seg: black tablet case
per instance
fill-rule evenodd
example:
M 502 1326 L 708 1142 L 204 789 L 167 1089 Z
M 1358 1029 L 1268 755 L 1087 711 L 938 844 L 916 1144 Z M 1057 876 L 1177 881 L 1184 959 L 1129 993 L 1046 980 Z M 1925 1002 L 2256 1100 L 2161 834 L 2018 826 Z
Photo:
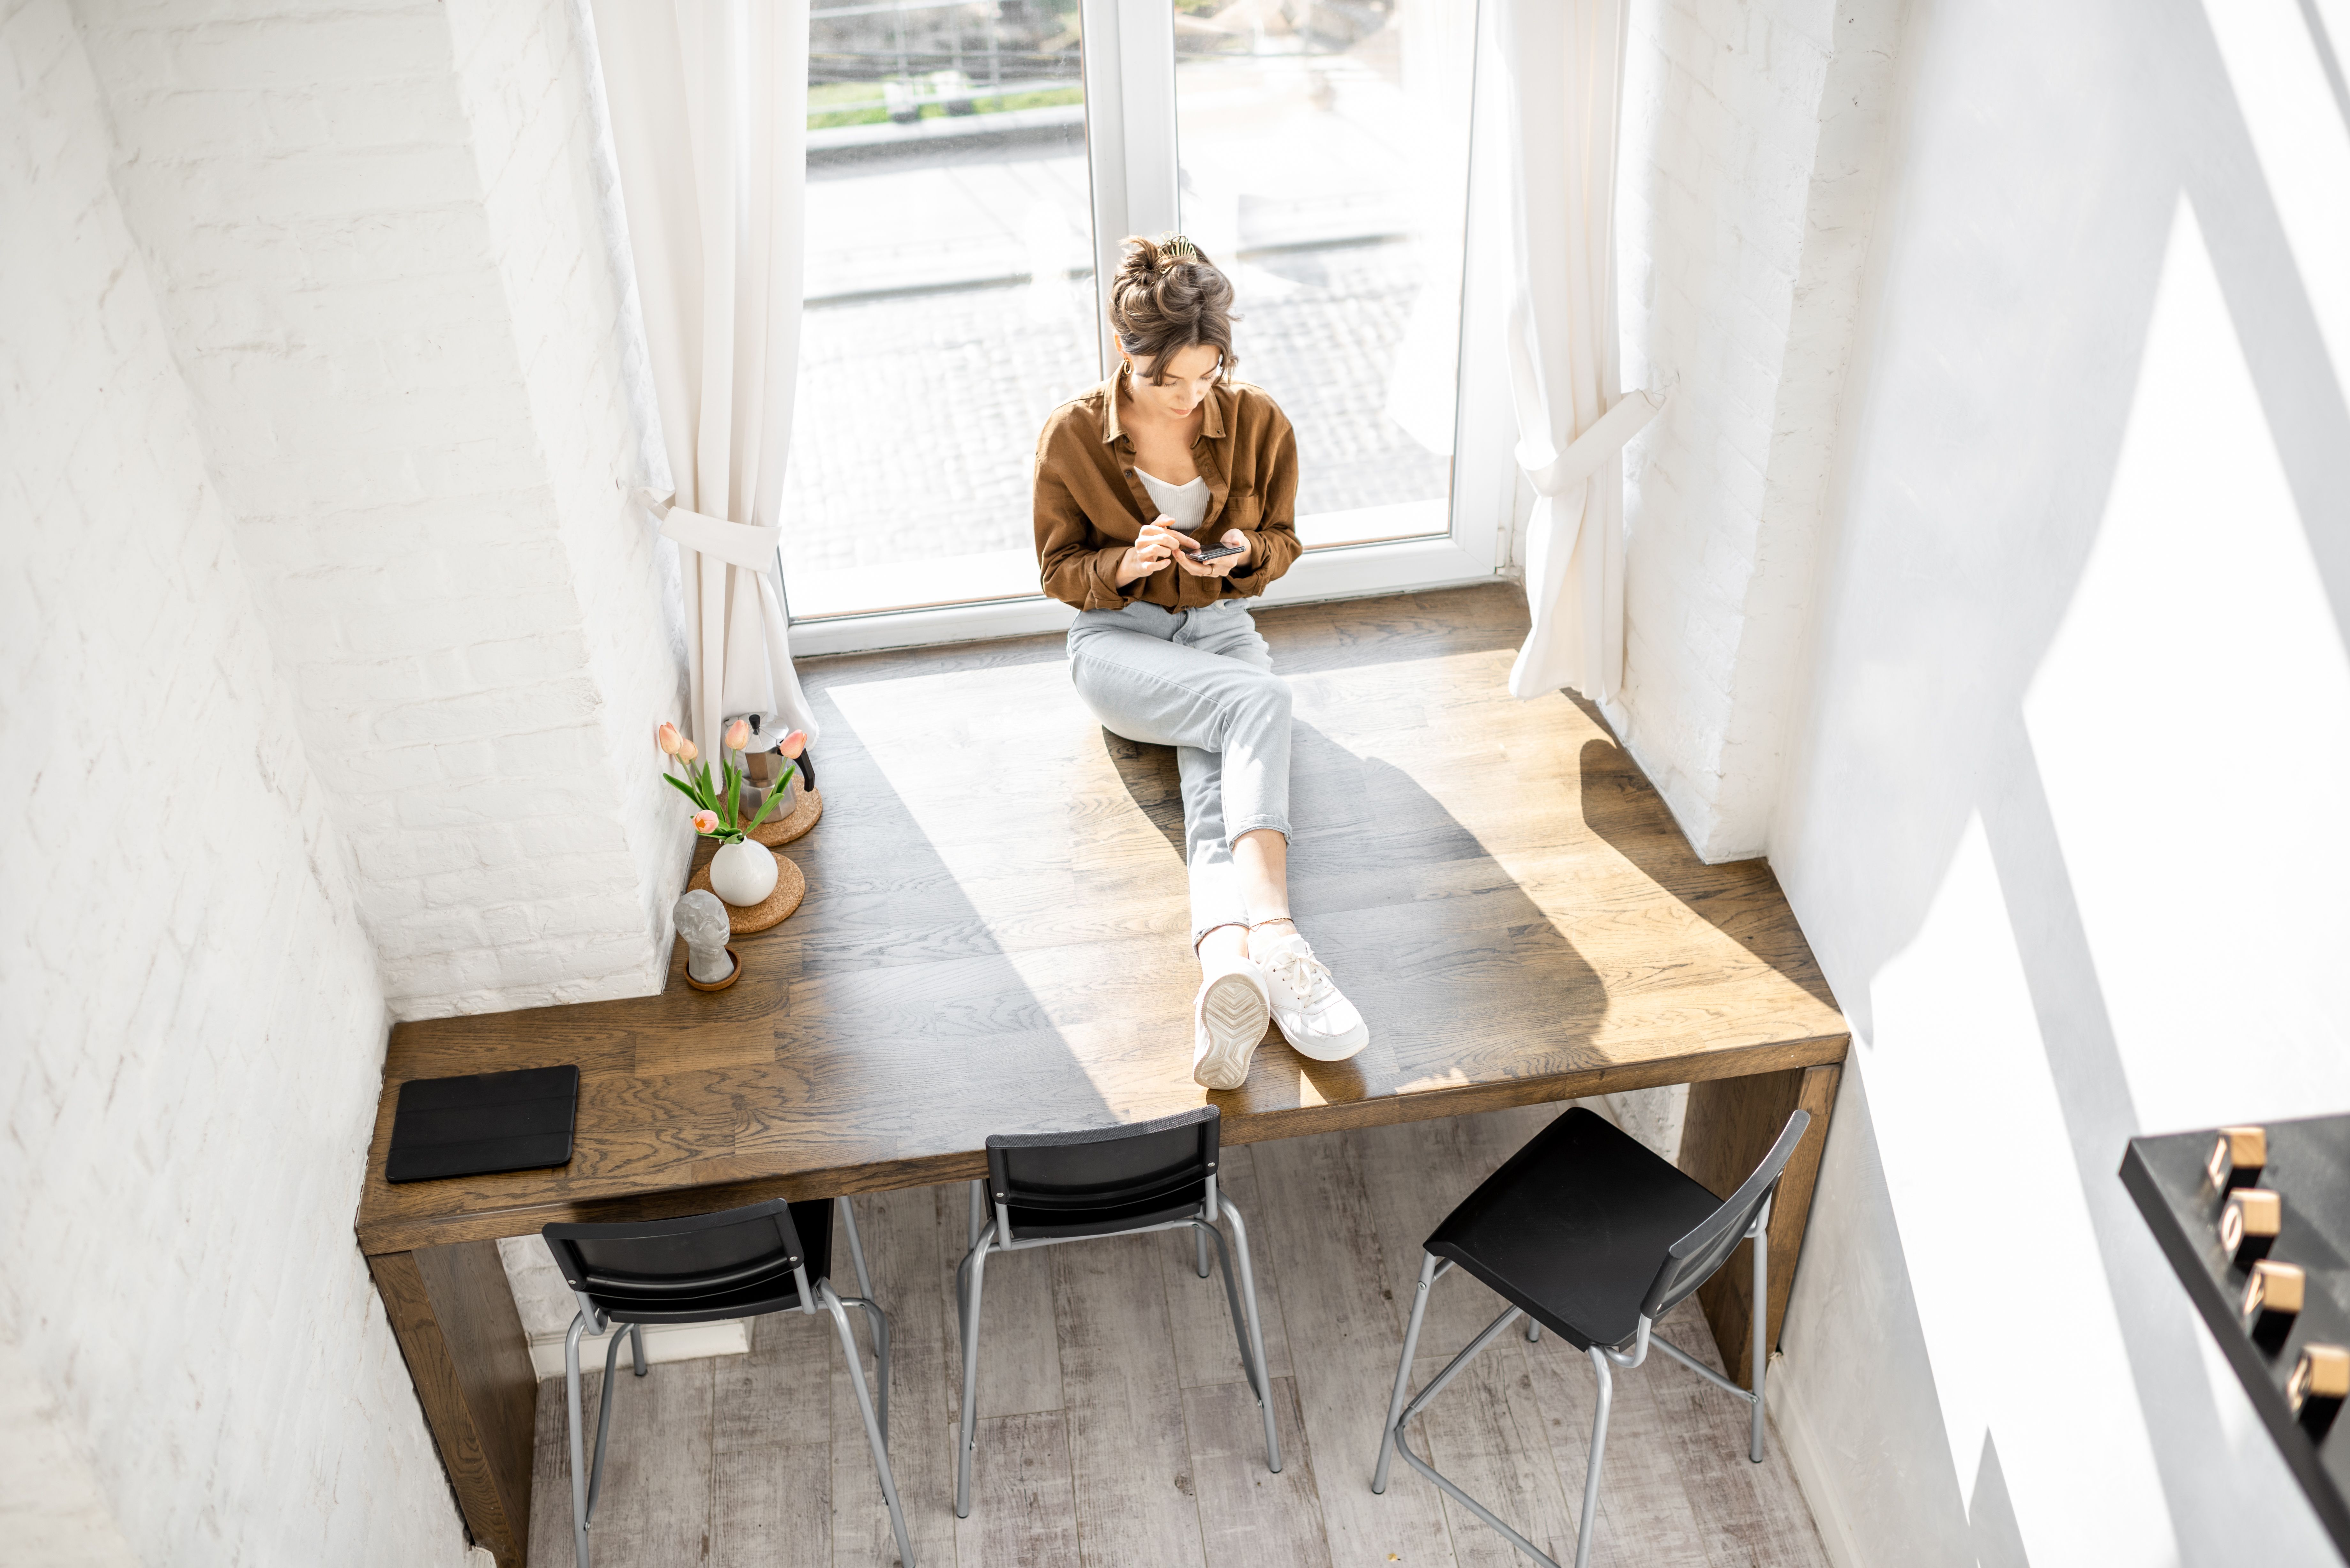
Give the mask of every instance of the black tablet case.
M 579 1071 L 575 1064 L 494 1074 L 409 1081 L 401 1085 L 386 1169 L 386 1181 L 397 1183 L 561 1166 L 571 1158 Z

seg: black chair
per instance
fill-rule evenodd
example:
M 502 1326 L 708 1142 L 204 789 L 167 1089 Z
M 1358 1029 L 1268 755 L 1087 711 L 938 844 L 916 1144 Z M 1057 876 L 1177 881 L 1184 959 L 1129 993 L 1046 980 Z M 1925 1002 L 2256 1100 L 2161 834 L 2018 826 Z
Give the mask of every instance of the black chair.
M 971 1183 L 971 1249 L 958 1270 L 958 1306 L 963 1354 L 963 1387 L 955 1512 L 968 1518 L 975 1426 L 977 1346 L 985 1261 L 989 1254 L 1076 1241 L 1188 1228 L 1195 1231 L 1197 1274 L 1209 1276 L 1208 1242 L 1214 1240 L 1245 1375 L 1262 1408 L 1270 1471 L 1281 1467 L 1245 1224 L 1240 1212 L 1218 1193 L 1220 1110 L 1209 1106 L 1149 1122 L 1086 1132 L 992 1136 L 987 1140 L 990 1178 Z M 1215 1222 L 1229 1218 L 1240 1275 L 1235 1287 L 1232 1256 Z
M 852 1211 L 845 1199 L 795 1203 L 776 1199 L 712 1214 L 655 1221 L 546 1225 L 541 1232 L 580 1305 L 565 1343 L 577 1568 L 589 1568 L 589 1527 L 598 1491 L 616 1386 L 614 1373 L 621 1340 L 630 1340 L 636 1376 L 648 1374 L 641 1336 L 642 1324 L 709 1323 L 787 1311 L 830 1313 L 840 1338 L 903 1567 L 916 1566 L 887 1452 L 889 1339 L 888 1317 L 874 1302 Z M 592 1467 L 585 1461 L 579 1346 L 583 1334 L 599 1334 L 617 1324 L 608 1345 Z M 839 1298 L 828 1279 L 835 1205 L 847 1235 L 861 1295 Z M 846 1308 L 859 1307 L 869 1316 L 880 1385 L 879 1414 L 868 1392 Z
M 1385 1492 L 1392 1451 L 1546 1568 L 1561 1566 L 1410 1449 L 1402 1430 L 1473 1358 L 1523 1314 L 1529 1342 L 1546 1325 L 1588 1355 L 1596 1375 L 1597 1399 L 1575 1554 L 1575 1568 L 1587 1568 L 1612 1393 L 1611 1366 L 1641 1366 L 1652 1345 L 1752 1405 L 1751 1459 L 1763 1459 L 1766 1311 L 1752 1312 L 1751 1389 L 1742 1388 L 1664 1339 L 1652 1337 L 1652 1325 L 1722 1267 L 1741 1240 L 1752 1239 L 1752 1301 L 1767 1303 L 1767 1225 L 1774 1190 L 1811 1118 L 1796 1109 L 1763 1161 L 1729 1199 L 1721 1199 L 1592 1112 L 1578 1106 L 1560 1116 L 1480 1186 L 1429 1237 L 1372 1484 L 1374 1493 Z M 1407 1406 L 1405 1397 L 1430 1286 L 1457 1264 L 1512 1303 Z

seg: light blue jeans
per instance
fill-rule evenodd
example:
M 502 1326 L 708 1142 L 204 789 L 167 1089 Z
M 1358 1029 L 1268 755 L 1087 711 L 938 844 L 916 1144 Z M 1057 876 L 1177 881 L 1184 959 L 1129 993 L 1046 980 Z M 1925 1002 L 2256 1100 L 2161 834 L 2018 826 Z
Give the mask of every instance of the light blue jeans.
M 1132 742 L 1176 747 L 1183 800 L 1193 942 L 1214 926 L 1250 919 L 1231 851 L 1232 839 L 1262 828 L 1287 835 L 1292 696 L 1286 681 L 1272 672 L 1270 652 L 1242 600 L 1224 599 L 1203 608 L 1174 612 L 1148 603 L 1079 613 L 1066 638 L 1073 683 L 1106 729 Z

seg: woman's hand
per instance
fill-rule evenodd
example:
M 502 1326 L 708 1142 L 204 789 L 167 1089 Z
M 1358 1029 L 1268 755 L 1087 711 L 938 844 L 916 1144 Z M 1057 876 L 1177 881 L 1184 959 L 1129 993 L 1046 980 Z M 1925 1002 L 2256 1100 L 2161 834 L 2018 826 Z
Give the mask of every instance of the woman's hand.
M 1121 556 L 1117 581 L 1122 587 L 1165 569 L 1188 542 L 1183 535 L 1165 524 L 1167 521 L 1163 516 L 1141 529 L 1135 545 L 1128 547 Z
M 1197 562 L 1193 553 L 1201 548 L 1196 540 L 1183 538 L 1182 543 L 1184 553 L 1175 557 L 1180 568 L 1188 575 L 1205 577 L 1223 577 L 1250 563 L 1254 554 L 1254 546 L 1248 535 L 1236 529 L 1228 529 L 1222 536 L 1221 543 L 1227 545 L 1241 545 L 1243 553 L 1205 563 Z

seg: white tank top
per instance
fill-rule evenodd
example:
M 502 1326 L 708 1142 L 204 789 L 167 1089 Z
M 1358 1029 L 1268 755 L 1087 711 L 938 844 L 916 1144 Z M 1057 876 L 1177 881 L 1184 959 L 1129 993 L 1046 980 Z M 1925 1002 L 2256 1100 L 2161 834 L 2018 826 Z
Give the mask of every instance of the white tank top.
M 1211 496 L 1207 483 L 1202 475 L 1182 485 L 1170 484 L 1138 468 L 1135 472 L 1159 510 L 1178 531 L 1191 533 L 1203 522 Z

